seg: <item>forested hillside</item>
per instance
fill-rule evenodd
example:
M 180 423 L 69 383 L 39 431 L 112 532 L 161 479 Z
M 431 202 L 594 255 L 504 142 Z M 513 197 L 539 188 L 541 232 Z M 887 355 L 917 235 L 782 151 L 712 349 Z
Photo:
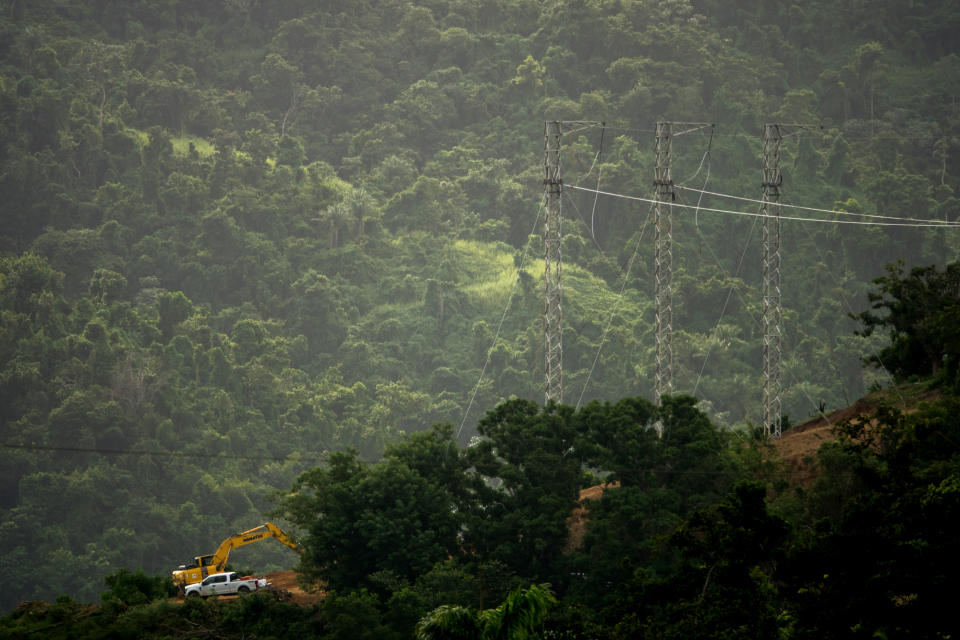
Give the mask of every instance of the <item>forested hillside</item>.
M 542 264 L 543 121 L 556 118 L 604 122 L 563 139 L 565 182 L 643 198 L 651 194 L 654 122 L 661 119 L 715 123 L 674 141 L 674 178 L 687 187 L 759 198 L 762 123 L 806 123 L 783 146 L 784 201 L 888 216 L 956 220 L 960 62 L 954 51 L 960 8 L 946 0 L 912 2 L 555 0 L 149 1 L 1 0 L 0 13 L 0 567 L 6 580 L 0 612 L 27 598 L 98 600 L 105 576 L 125 567 L 163 574 L 231 534 L 259 524 L 301 474 L 351 447 L 363 461 L 379 460 L 388 444 L 446 421 L 460 446 L 478 434 L 477 423 L 503 399 L 543 401 Z M 882 369 L 862 369 L 887 343 L 848 317 L 868 308 L 867 291 L 889 262 L 942 265 L 956 259 L 960 238 L 954 229 L 784 222 L 784 411 L 796 421 L 826 407 L 844 406 L 888 379 Z M 646 204 L 567 190 L 563 201 L 565 405 L 653 396 L 653 237 Z M 675 390 L 700 398 L 699 410 L 722 430 L 748 431 L 761 417 L 760 230 L 751 218 L 678 210 L 675 217 Z M 242 549 L 233 561 L 262 571 L 293 565 L 293 553 L 268 543 Z M 756 212 L 753 204 L 703 198 L 702 206 Z M 698 505 L 690 504 L 668 516 L 675 525 Z M 342 454 L 315 475 L 347 467 Z M 681 204 L 698 204 L 698 193 L 679 191 Z

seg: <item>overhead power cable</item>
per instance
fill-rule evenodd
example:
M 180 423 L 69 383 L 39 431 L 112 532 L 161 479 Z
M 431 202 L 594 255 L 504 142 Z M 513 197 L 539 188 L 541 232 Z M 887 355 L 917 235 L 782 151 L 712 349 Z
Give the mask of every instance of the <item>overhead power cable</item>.
M 885 141 L 930 140 L 943 137 L 943 133 L 938 133 L 903 135 L 889 134 L 846 135 L 840 132 L 847 122 L 839 122 L 829 129 L 820 128 L 819 135 L 804 135 L 799 132 L 795 134 L 795 138 L 806 138 L 821 139 L 825 136 L 832 137 L 840 137 L 847 141 Z M 752 142 L 756 142 L 756 135 L 745 131 L 737 132 L 717 132 L 715 136 L 730 139 L 742 139 Z M 638 127 L 624 127 L 607 124 L 606 128 L 611 131 L 633 133 L 655 133 L 655 129 Z M 940 129 L 948 128 L 948 124 L 939 124 Z
M 65 446 L 9 443 L 1 443 L 0 448 L 22 450 L 80 453 L 94 453 L 108 455 L 125 455 L 159 457 L 197 458 L 212 459 L 259 461 L 276 461 L 283 462 L 289 460 L 291 455 L 297 454 L 300 458 L 319 459 L 324 459 L 329 456 L 329 452 L 294 452 L 285 456 L 226 454 L 220 454 L 205 452 L 196 452 L 145 450 L 114 448 Z
M 945 224 L 941 222 L 930 220 L 916 220 L 912 222 L 879 222 L 844 220 L 834 220 L 818 218 L 806 218 L 794 216 L 780 216 L 780 220 L 788 220 L 792 221 L 869 226 L 936 228 L 946 228 L 960 226 L 956 224 Z M 687 209 L 692 209 L 706 212 L 753 217 L 764 217 L 764 214 L 751 212 L 702 207 L 677 203 L 672 203 L 671 206 Z M 633 196 L 569 185 L 564 185 L 564 188 L 571 189 L 634 201 L 652 203 L 657 201 L 637 196 Z
M 820 213 L 837 214 L 870 218 L 914 222 L 927 222 L 936 223 L 940 226 L 960 226 L 960 222 L 927 220 L 911 218 L 873 214 L 860 213 L 836 209 L 825 209 L 779 202 L 778 205 L 782 207 L 803 210 Z M 688 187 L 675 184 L 675 188 L 711 196 L 753 203 L 763 204 L 762 200 L 726 194 Z

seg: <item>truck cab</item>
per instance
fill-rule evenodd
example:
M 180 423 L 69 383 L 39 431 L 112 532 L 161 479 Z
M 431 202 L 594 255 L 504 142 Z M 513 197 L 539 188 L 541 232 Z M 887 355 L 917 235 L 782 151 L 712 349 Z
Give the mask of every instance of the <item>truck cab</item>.
M 204 595 L 214 595 L 227 593 L 227 588 L 230 587 L 230 593 L 233 593 L 233 585 L 230 583 L 237 579 L 236 573 L 220 573 L 211 575 L 204 579 L 201 583 L 201 593 Z

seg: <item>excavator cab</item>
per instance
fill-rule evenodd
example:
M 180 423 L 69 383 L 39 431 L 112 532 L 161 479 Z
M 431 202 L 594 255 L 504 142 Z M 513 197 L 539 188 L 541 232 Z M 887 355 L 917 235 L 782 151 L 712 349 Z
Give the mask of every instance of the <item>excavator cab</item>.
M 193 560 L 186 564 L 179 565 L 178 570 L 194 569 L 214 564 L 214 555 L 212 554 L 196 557 Z

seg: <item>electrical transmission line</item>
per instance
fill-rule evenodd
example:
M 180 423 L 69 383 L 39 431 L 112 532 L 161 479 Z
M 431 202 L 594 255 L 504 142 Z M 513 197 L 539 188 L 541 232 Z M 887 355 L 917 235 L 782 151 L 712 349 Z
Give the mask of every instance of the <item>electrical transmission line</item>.
M 943 228 L 960 227 L 960 224 L 945 222 L 932 219 L 903 219 L 910 221 L 898 222 L 882 222 L 802 217 L 781 215 L 779 220 L 820 223 L 835 225 L 850 225 L 888 227 L 927 228 Z M 752 217 L 763 217 L 763 213 L 746 211 L 714 208 L 685 204 L 674 202 L 673 207 L 713 213 Z M 655 203 L 654 199 L 635 196 L 571 185 L 565 185 L 564 189 L 569 189 L 640 202 Z M 835 213 L 850 213 L 839 211 Z
M 787 203 L 780 201 L 778 207 L 795 209 L 819 213 L 835 214 L 882 220 L 889 220 L 922 223 L 948 227 L 953 226 L 960 226 L 960 221 L 932 220 L 854 212 L 840 209 L 827 209 Z M 678 184 L 674 188 L 715 197 L 753 203 L 763 204 L 764 200 L 727 194 L 689 187 Z M 875 223 L 865 222 L 862 224 L 879 224 Z
M 22 450 L 74 453 L 93 453 L 105 455 L 123 455 L 157 457 L 192 458 L 255 461 L 271 461 L 284 462 L 295 459 L 291 456 L 296 456 L 300 458 L 324 460 L 329 456 L 329 452 L 293 452 L 284 456 L 261 454 L 257 455 L 203 452 L 193 452 L 162 450 L 147 450 L 120 448 L 90 447 L 59 445 L 49 445 L 6 443 L 1 443 L 0 448 Z
M 594 194 L 594 210 L 591 214 L 591 238 L 597 198 L 602 195 L 652 204 L 654 214 L 655 338 L 655 404 L 661 406 L 661 397 L 673 392 L 673 208 L 693 209 L 698 216 L 701 212 L 743 216 L 762 219 L 762 316 L 758 324 L 763 338 L 763 392 L 762 423 L 765 436 L 779 438 L 782 433 L 782 279 L 781 222 L 789 221 L 880 227 L 929 228 L 958 227 L 960 222 L 891 216 L 795 205 L 781 202 L 782 175 L 780 169 L 782 142 L 787 135 L 797 135 L 809 125 L 768 123 L 763 130 L 763 175 L 761 200 L 710 191 L 675 184 L 672 177 L 673 138 L 713 125 L 700 123 L 656 122 L 655 141 L 654 193 L 652 198 L 637 197 L 601 190 L 598 184 L 596 189 L 564 184 L 560 176 L 560 143 L 567 127 L 587 128 L 601 123 L 552 121 L 545 124 L 545 159 L 547 199 L 550 204 L 546 229 L 546 283 L 545 337 L 547 364 L 547 402 L 562 400 L 562 350 L 560 260 L 560 204 L 564 189 Z M 704 195 L 761 204 L 758 212 L 702 207 L 702 199 Z M 809 212 L 862 218 L 846 219 L 781 215 L 783 207 Z M 676 203 L 676 188 L 700 194 L 696 206 Z M 653 426 L 660 437 L 664 426 L 658 422 Z M 734 289 L 733 285 L 728 293 L 721 319 Z M 598 152 L 588 174 L 592 172 L 599 156 Z M 595 357 L 590 375 L 596 365 Z

